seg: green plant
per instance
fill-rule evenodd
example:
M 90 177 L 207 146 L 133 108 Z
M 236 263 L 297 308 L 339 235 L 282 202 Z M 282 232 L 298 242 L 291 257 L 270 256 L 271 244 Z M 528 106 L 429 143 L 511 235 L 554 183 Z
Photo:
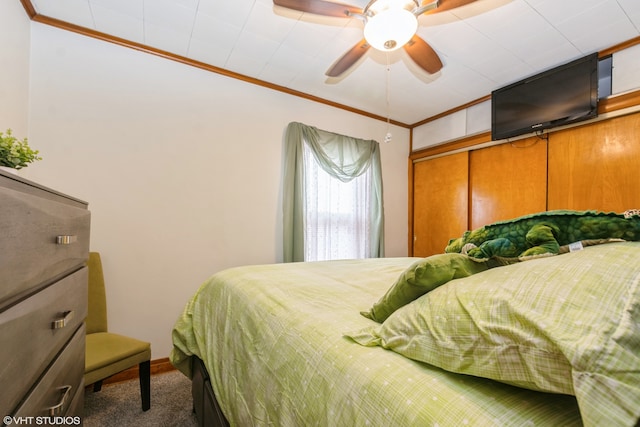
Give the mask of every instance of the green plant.
M 20 140 L 13 136 L 11 129 L 7 129 L 6 133 L 0 132 L 0 166 L 4 166 L 17 169 L 27 167 L 29 163 L 43 159 L 38 156 L 39 152 L 38 150 L 33 150 L 28 144 L 27 138 Z

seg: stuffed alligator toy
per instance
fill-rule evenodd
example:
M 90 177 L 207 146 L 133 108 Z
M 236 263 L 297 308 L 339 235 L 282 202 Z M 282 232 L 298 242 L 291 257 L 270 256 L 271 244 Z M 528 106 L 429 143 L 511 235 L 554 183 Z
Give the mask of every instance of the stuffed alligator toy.
M 610 239 L 619 239 L 633 241 L 640 241 L 640 210 L 631 210 L 621 214 L 611 212 L 556 210 L 528 215 L 506 221 L 498 222 L 467 232 L 460 238 L 451 240 L 445 249 L 445 253 L 466 253 L 470 258 L 481 261 L 493 258 L 516 258 L 521 260 L 530 257 L 560 254 L 560 247 L 577 242 Z
M 623 214 L 587 211 L 556 210 L 524 216 L 506 221 L 498 222 L 467 232 L 460 238 L 450 241 L 443 254 L 439 254 L 418 260 L 403 272 L 385 294 L 367 311 L 360 312 L 362 315 L 377 322 L 384 322 L 394 311 L 451 280 L 466 277 L 496 267 L 526 260 L 534 257 L 554 255 L 568 251 L 568 245 L 579 243 L 584 246 L 618 240 L 640 241 L 640 210 L 627 211 Z

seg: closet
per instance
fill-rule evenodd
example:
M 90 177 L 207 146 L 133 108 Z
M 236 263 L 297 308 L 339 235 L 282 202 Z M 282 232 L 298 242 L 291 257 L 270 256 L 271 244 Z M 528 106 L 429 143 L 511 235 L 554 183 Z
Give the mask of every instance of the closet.
M 410 165 L 410 255 L 422 257 L 442 253 L 449 240 L 460 236 L 463 232 L 494 222 L 541 211 L 558 209 L 595 210 L 622 212 L 628 209 L 640 209 L 640 142 L 635 133 L 640 127 L 640 112 L 549 133 L 481 148 L 473 148 L 448 154 L 439 149 L 435 156 L 428 150 L 412 155 Z

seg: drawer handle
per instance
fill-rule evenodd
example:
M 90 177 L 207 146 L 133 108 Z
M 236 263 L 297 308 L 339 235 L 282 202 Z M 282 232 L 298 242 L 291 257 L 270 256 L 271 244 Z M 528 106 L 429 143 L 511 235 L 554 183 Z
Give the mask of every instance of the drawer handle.
M 69 322 L 73 317 L 75 312 L 71 311 L 66 311 L 68 312 L 64 312 L 62 317 L 52 322 L 52 329 L 60 329 L 66 327 Z
M 55 405 L 48 408 L 49 416 L 56 416 L 60 415 L 64 413 L 64 407 L 66 403 L 72 389 L 72 385 L 66 385 L 57 389 L 62 392 L 61 398 L 58 404 Z
M 56 237 L 56 244 L 61 245 L 69 245 L 76 242 L 77 240 L 77 236 L 75 235 L 60 235 Z

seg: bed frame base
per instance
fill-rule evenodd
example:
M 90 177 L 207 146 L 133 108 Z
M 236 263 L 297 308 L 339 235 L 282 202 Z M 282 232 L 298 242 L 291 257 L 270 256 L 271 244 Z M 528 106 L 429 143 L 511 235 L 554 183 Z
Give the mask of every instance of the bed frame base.
M 229 427 L 229 424 L 222 412 L 214 394 L 208 373 L 202 360 L 194 356 L 191 361 L 192 365 L 192 386 L 193 410 L 196 416 L 199 427 Z

